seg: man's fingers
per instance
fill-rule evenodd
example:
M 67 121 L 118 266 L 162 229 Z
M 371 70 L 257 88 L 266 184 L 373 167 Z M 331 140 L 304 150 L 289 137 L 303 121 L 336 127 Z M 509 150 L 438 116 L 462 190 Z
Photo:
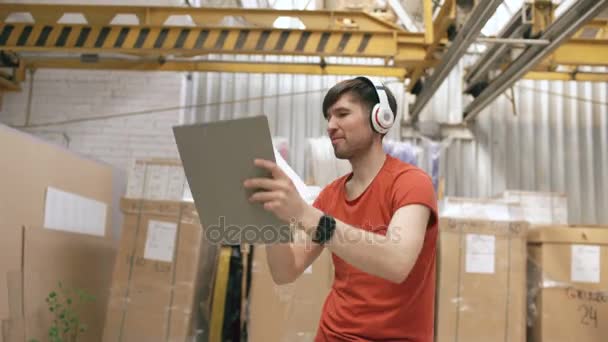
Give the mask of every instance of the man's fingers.
M 268 211 L 271 211 L 280 205 L 280 202 L 276 201 L 270 201 L 272 202 L 268 202 L 264 203 L 264 209 Z
M 264 178 L 252 178 L 254 179 L 249 179 L 244 182 L 244 186 L 247 188 L 252 189 L 277 190 L 282 188 L 282 183 L 274 179 Z
M 254 165 L 261 167 L 271 172 L 273 178 L 278 179 L 286 177 L 285 173 L 280 169 L 277 164 L 271 161 L 262 159 L 255 159 L 254 161 Z
M 267 191 L 263 192 L 257 192 L 250 196 L 250 201 L 255 202 L 264 202 L 262 203 L 273 201 L 277 201 L 281 200 L 284 196 L 284 194 L 280 192 L 274 191 Z

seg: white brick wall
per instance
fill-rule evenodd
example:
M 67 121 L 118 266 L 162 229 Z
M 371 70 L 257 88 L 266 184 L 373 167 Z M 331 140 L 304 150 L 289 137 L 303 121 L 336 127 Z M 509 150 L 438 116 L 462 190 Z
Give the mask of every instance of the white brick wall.
M 180 122 L 180 111 L 183 74 L 168 72 L 140 72 L 53 70 L 39 70 L 34 74 L 33 83 L 30 120 L 29 124 L 42 126 L 22 129 L 50 141 L 64 145 L 77 152 L 109 163 L 121 169 L 126 169 L 130 160 L 145 157 L 178 157 L 171 128 Z M 30 78 L 23 84 L 21 93 L 8 93 L 4 95 L 0 116 L 0 122 L 20 126 L 25 125 Z M 50 125 L 46 124 L 75 119 L 87 121 Z M 142 111 L 151 112 L 138 115 L 130 115 Z M 118 115 L 119 117 L 100 119 L 104 117 Z

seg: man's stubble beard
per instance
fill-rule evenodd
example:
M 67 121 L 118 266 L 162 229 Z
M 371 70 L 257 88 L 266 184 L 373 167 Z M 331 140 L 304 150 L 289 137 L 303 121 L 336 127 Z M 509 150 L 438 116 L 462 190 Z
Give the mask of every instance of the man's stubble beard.
M 372 139 L 371 138 L 369 139 L 365 139 L 368 141 L 362 141 L 358 144 L 357 145 L 350 148 L 347 148 L 344 152 L 339 152 L 334 146 L 334 154 L 337 159 L 348 160 L 352 159 L 357 153 L 362 153 L 365 149 L 370 147 L 372 143 Z

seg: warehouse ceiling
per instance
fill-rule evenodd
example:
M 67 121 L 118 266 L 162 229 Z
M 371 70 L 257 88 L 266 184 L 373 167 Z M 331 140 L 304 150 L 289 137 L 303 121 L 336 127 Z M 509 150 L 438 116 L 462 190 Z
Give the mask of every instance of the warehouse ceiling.
M 608 66 L 608 22 L 606 12 L 607 0 L 566 0 L 561 4 L 547 0 L 484 0 L 481 6 L 465 6 L 473 0 L 417 0 L 353 1 L 357 4 L 375 3 L 370 7 L 344 6 L 345 0 L 190 0 L 180 7 L 156 7 L 77 5 L 0 4 L 0 62 L 5 70 L 0 76 L 0 86 L 5 90 L 18 90 L 27 69 L 45 68 L 138 70 L 145 71 L 207 71 L 336 75 L 364 74 L 405 80 L 408 91 L 418 96 L 411 110 L 413 121 L 452 69 L 462 60 L 467 60 L 467 92 L 470 96 L 491 99 L 494 95 L 485 89 L 499 89 L 519 78 L 607 81 L 606 74 L 587 72 L 586 66 Z M 497 81 L 516 61 L 520 72 L 503 84 Z M 472 118 L 488 101 L 481 101 L 470 112 Z

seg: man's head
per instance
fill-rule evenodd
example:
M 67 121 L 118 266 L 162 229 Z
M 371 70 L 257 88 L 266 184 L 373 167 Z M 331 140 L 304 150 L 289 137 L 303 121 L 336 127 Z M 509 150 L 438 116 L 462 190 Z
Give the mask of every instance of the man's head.
M 373 130 L 370 115 L 373 106 L 379 102 L 378 94 L 370 82 L 359 78 L 339 82 L 328 91 L 323 102 L 323 113 L 328 122 L 328 133 L 332 141 L 336 157 L 342 159 L 350 159 L 358 153 L 369 149 L 374 143 L 381 144 L 383 134 L 378 133 Z M 393 113 L 397 112 L 396 100 L 390 90 L 386 89 L 386 93 L 389 105 Z

